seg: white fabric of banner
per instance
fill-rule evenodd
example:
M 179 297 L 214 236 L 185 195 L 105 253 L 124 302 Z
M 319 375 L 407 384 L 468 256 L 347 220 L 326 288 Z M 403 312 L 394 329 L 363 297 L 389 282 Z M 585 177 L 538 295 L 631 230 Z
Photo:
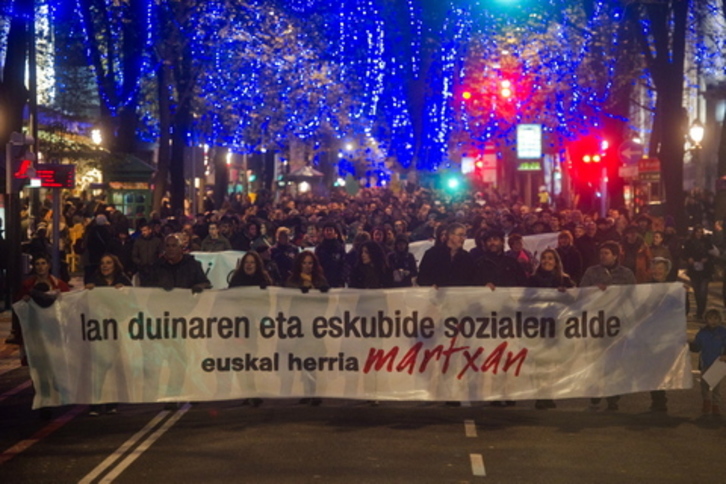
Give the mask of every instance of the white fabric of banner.
M 112 402 L 204 401 L 258 397 L 333 397 L 372 400 L 510 400 L 607 396 L 659 389 L 685 389 L 693 385 L 686 338 L 685 293 L 681 283 L 566 290 L 519 288 L 416 288 L 381 290 L 334 289 L 327 293 L 273 287 L 211 290 L 193 296 L 189 290 L 145 288 L 99 288 L 63 294 L 49 309 L 22 300 L 14 306 L 20 318 L 36 394 L 33 407 Z

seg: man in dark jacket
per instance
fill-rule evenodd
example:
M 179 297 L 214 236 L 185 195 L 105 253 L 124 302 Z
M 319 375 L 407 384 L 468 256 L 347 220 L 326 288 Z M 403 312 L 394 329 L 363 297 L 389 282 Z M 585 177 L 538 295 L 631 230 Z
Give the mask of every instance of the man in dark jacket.
M 291 243 L 290 230 L 288 227 L 279 227 L 276 232 L 276 244 L 271 247 L 271 258 L 277 266 L 283 284 L 288 280 L 293 268 L 293 263 L 295 258 L 299 252 L 299 248 Z
M 477 285 L 484 285 L 493 290 L 497 287 L 522 287 L 526 285 L 526 275 L 517 260 L 511 257 L 506 256 L 504 252 L 504 236 L 502 232 L 498 230 L 490 230 L 485 234 L 483 238 L 485 249 L 483 256 L 476 262 L 475 275 L 475 281 Z
M 191 289 L 193 293 L 211 288 L 211 284 L 207 277 L 203 271 L 200 263 L 192 256 L 188 254 L 184 254 L 180 239 L 177 235 L 171 234 L 166 237 L 164 241 L 164 255 L 156 264 L 153 269 L 153 278 L 151 286 L 160 287 L 169 290 L 176 288 L 182 288 Z
M 467 232 L 465 225 L 458 223 L 452 223 L 446 229 L 445 243 L 433 246 L 425 252 L 420 265 L 417 281 L 418 286 L 434 286 L 438 287 L 457 286 L 469 286 L 473 284 L 473 271 L 474 261 L 469 253 L 463 247 Z
M 607 241 L 600 245 L 599 254 L 600 263 L 588 268 L 582 276 L 580 287 L 598 286 L 602 291 L 611 285 L 627 285 L 636 284 L 636 279 L 634 273 L 629 269 L 619 263 L 621 248 L 619 243 L 612 241 Z M 619 409 L 618 402 L 621 396 L 615 395 L 606 398 L 608 410 L 615 411 Z M 600 402 L 602 398 L 591 398 L 590 410 L 597 410 Z
M 485 250 L 482 257 L 476 261 L 474 278 L 477 285 L 485 285 L 493 291 L 498 287 L 524 287 L 527 282 L 527 277 L 521 264 L 514 258 L 506 255 L 504 251 L 504 233 L 499 230 L 490 230 L 484 234 L 483 239 Z M 496 407 L 513 406 L 517 403 L 510 400 L 504 402 L 495 400 L 491 405 Z
M 327 222 L 323 227 L 323 240 L 315 249 L 315 254 L 318 258 L 323 269 L 326 278 L 331 287 L 344 287 L 345 283 L 345 247 L 339 230 L 337 226 L 334 222 Z
M 150 280 L 153 266 L 157 262 L 162 251 L 163 242 L 160 238 L 154 235 L 150 224 L 144 224 L 140 227 L 141 235 L 135 241 L 132 250 L 132 261 L 139 275 L 139 284 L 142 286 L 148 286 L 153 285 Z

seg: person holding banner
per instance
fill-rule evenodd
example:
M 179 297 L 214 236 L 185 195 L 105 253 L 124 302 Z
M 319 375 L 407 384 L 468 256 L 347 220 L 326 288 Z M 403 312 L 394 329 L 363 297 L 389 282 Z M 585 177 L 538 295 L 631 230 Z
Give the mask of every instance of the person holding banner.
M 298 254 L 294 261 L 292 273 L 288 279 L 285 287 L 300 288 L 303 293 L 307 293 L 312 288 L 316 288 L 321 290 L 321 292 L 326 292 L 330 289 L 328 283 L 323 273 L 322 268 L 314 252 L 308 251 L 303 251 Z M 319 406 L 322 402 L 322 398 L 303 398 L 298 402 L 301 404 L 309 404 L 313 406 Z M 310 386 L 305 389 L 310 393 L 314 393 L 314 384 L 309 379 L 305 379 L 305 384 Z
M 669 282 L 668 278 L 671 268 L 671 262 L 669 259 L 662 257 L 654 257 L 651 262 L 650 270 L 651 280 L 648 282 L 655 283 L 664 283 Z M 667 412 L 667 398 L 665 390 L 654 390 L 650 392 L 651 400 L 650 412 Z
M 292 272 L 286 283 L 286 287 L 300 288 L 304 292 L 308 292 L 311 288 L 319 289 L 324 292 L 328 290 L 330 286 L 323 273 L 322 266 L 313 252 L 309 251 L 303 251 L 298 254 L 294 260 Z
M 384 251 L 380 244 L 372 240 L 363 244 L 359 252 L 359 257 L 357 262 L 352 268 L 349 287 L 353 288 L 368 289 L 377 289 L 393 287 L 393 279 L 391 271 L 388 265 Z
M 700 353 L 699 360 L 699 368 L 702 374 L 712 366 L 717 360 L 726 361 L 726 329 L 721 325 L 722 321 L 721 314 L 717 309 L 710 309 L 704 314 L 706 325 L 699 330 L 690 346 L 691 351 Z M 715 416 L 721 416 L 720 410 L 721 396 L 720 391 L 721 381 L 712 388 L 702 377 L 700 382 L 703 400 L 702 414 L 706 415 L 711 414 Z
M 483 238 L 485 249 L 483 256 L 477 260 L 475 270 L 475 282 L 479 285 L 485 286 L 493 291 L 498 287 L 524 287 L 527 283 L 527 276 L 518 260 L 504 253 L 504 235 L 502 231 L 493 228 L 484 234 Z M 495 407 L 515 406 L 517 402 L 510 400 L 505 401 L 495 401 L 490 404 Z
M 229 288 L 238 287 L 257 286 L 263 289 L 272 284 L 272 279 L 265 269 L 261 256 L 256 251 L 249 251 L 241 258 L 236 270 L 233 273 L 229 281 Z
M 475 277 L 477 285 L 483 285 L 488 287 L 492 290 L 499 286 L 504 287 L 524 287 L 527 282 L 527 276 L 524 271 L 518 260 L 513 257 L 506 255 L 504 251 L 504 234 L 499 230 L 490 230 L 483 237 L 485 249 L 483 256 L 476 262 Z
M 633 271 L 624 266 L 619 264 L 621 249 L 620 244 L 614 241 L 609 240 L 602 243 L 599 250 L 599 255 L 600 263 L 587 269 L 584 274 L 581 281 L 580 287 L 596 286 L 602 290 L 606 290 L 609 285 L 636 285 L 636 279 Z M 618 410 L 619 395 L 606 397 L 607 403 L 607 410 L 614 411 Z M 590 410 L 597 410 L 602 398 L 591 398 Z
M 54 303 L 59 293 L 70 291 L 70 285 L 50 274 L 51 264 L 50 256 L 43 254 L 35 254 L 33 261 L 31 275 L 22 282 L 20 288 L 14 296 L 14 303 L 22 300 L 26 301 L 33 299 L 35 303 L 42 307 L 48 307 Z M 22 339 L 22 332 L 18 329 L 20 336 L 20 346 L 21 362 L 22 366 L 29 366 Z M 40 408 L 40 419 L 45 420 L 52 418 L 52 411 L 49 407 Z M 44 393 L 51 383 L 43 377 L 36 391 Z M 44 361 L 49 357 L 45 354 L 41 354 L 34 357 Z M 13 310 L 13 319 L 17 321 L 17 316 Z M 18 319 L 18 328 L 20 327 L 20 323 Z
M 131 282 L 124 272 L 124 268 L 117 256 L 107 253 L 101 257 L 98 269 L 85 281 L 85 289 L 92 289 L 97 286 L 106 287 L 115 287 L 132 286 Z
M 527 286 L 535 288 L 555 288 L 563 292 L 568 288 L 575 287 L 575 284 L 568 274 L 564 272 L 563 265 L 557 250 L 549 248 L 543 251 L 540 257 L 540 263 L 534 274 L 528 278 Z M 535 402 L 535 409 L 542 410 L 556 408 L 555 400 L 549 399 L 540 399 Z
M 97 287 L 112 287 L 119 288 L 132 285 L 128 277 L 125 275 L 123 266 L 120 261 L 115 255 L 109 254 L 104 254 L 100 260 L 99 267 L 88 280 L 85 285 L 86 289 L 91 290 Z M 113 414 L 117 413 L 118 403 L 109 403 L 104 405 L 99 404 L 91 405 L 89 413 L 90 416 L 99 416 L 103 410 L 109 414 Z M 99 365 L 98 374 L 96 378 L 100 381 L 93 387 L 100 391 L 106 373 L 112 364 L 109 360 L 107 365 Z M 99 362 L 108 359 L 103 357 L 108 355 L 104 355 L 98 358 Z M 100 394 L 95 396 L 100 399 Z
M 19 302 L 21 299 L 26 301 L 30 299 L 39 291 L 35 287 L 40 284 L 48 288 L 41 292 L 50 292 L 53 294 L 70 291 L 70 286 L 62 280 L 57 278 L 50 273 L 50 257 L 44 254 L 36 254 L 33 259 L 31 275 L 22 282 L 20 288 L 14 296 L 13 302 Z M 17 333 L 11 335 L 15 336 L 14 342 L 5 342 L 9 344 L 17 344 L 22 346 L 22 332 L 21 332 L 19 321 L 17 323 Z M 13 322 L 18 319 L 13 310 Z
M 249 251 L 241 258 L 237 268 L 233 273 L 229 282 L 229 288 L 238 287 L 260 287 L 262 290 L 272 284 L 272 279 L 265 269 L 263 260 L 259 254 L 255 251 Z M 243 399 L 243 405 L 250 405 L 257 407 L 262 406 L 263 400 L 259 398 Z
M 192 255 L 184 254 L 180 238 L 176 233 L 165 236 L 164 243 L 164 255 L 155 265 L 153 269 L 151 286 L 159 287 L 169 290 L 176 288 L 192 289 L 193 294 L 212 287 L 199 262 Z
M 466 228 L 463 224 L 456 222 L 449 225 L 445 231 L 445 243 L 435 245 L 426 251 L 421 261 L 417 283 L 420 286 L 446 287 L 451 286 L 468 286 L 473 285 L 474 279 L 473 267 L 474 261 L 471 255 L 463 247 L 467 234 Z

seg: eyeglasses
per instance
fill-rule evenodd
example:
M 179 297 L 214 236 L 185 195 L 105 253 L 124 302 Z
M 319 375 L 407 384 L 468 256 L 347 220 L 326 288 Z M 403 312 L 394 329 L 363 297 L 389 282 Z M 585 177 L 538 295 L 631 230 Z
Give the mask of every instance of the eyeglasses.
M 449 235 L 461 237 L 466 237 L 466 233 L 453 233 Z

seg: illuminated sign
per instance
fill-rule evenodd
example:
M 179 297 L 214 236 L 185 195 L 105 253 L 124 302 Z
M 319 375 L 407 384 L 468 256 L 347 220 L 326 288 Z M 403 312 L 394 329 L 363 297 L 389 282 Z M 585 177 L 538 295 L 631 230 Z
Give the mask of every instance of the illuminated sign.
M 67 164 L 38 164 L 36 167 L 36 177 L 41 180 L 41 186 L 47 188 L 75 188 L 75 165 Z
M 517 126 L 517 157 L 520 159 L 538 159 L 542 157 L 542 126 L 539 124 L 521 124 Z
M 539 171 L 543 168 L 542 167 L 541 163 L 537 161 L 538 162 L 528 162 L 520 163 L 518 167 L 518 171 Z

